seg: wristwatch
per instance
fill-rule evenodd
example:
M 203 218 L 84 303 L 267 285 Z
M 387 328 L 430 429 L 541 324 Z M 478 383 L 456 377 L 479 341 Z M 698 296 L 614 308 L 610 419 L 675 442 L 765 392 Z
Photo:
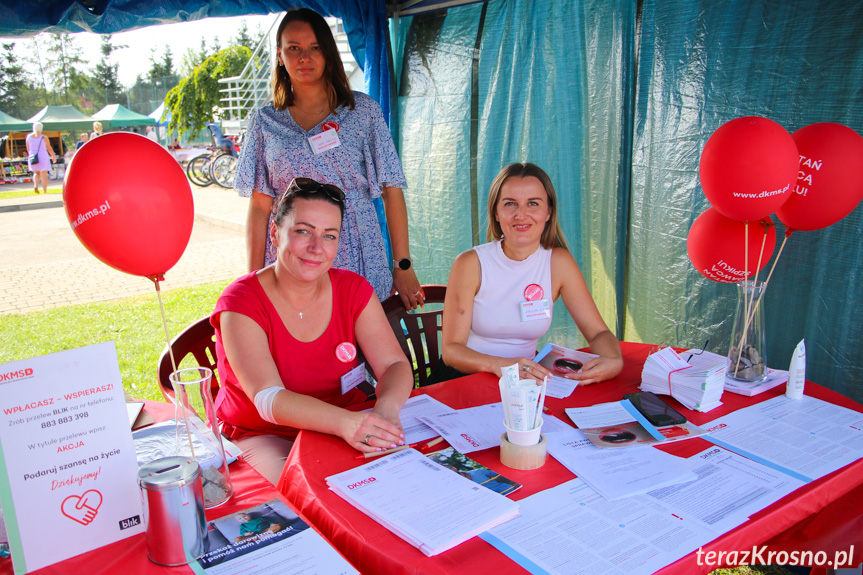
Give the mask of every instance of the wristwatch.
M 412 266 L 412 260 L 409 258 L 403 258 L 398 260 L 394 260 L 394 267 L 403 270 L 409 270 Z

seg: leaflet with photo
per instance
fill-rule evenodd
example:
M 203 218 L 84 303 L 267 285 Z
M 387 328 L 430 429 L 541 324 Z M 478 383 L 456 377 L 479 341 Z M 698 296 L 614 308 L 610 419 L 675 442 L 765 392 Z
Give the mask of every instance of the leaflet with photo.
M 359 574 L 325 539 L 312 529 L 281 500 L 275 499 L 212 521 L 207 524 L 204 555 L 190 567 L 199 575 L 230 575 L 244 573 L 254 573 L 258 575 L 297 575 L 311 573 L 331 573 L 335 575 Z
M 590 441 L 598 447 L 607 448 L 620 448 L 673 442 L 707 434 L 707 430 L 688 422 L 682 424 L 656 427 L 652 425 L 630 405 L 628 399 L 620 402 L 610 402 L 582 408 L 565 408 L 566 413 Z
M 427 455 L 428 458 L 443 466 L 456 472 L 470 480 L 502 495 L 507 495 L 521 488 L 521 484 L 511 480 L 450 447 Z
M 547 368 L 551 373 L 548 383 L 547 396 L 560 399 L 569 397 L 580 383 L 576 380 L 567 378 L 566 375 L 578 372 L 587 362 L 600 356 L 591 353 L 574 350 L 554 344 L 548 343 L 535 356 L 534 361 Z

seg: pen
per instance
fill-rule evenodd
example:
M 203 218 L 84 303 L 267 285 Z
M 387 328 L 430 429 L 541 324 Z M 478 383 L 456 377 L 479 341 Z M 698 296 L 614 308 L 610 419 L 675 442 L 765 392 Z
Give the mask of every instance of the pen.
M 408 445 L 401 446 L 380 451 L 363 453 L 354 458 L 358 460 L 370 458 L 385 455 L 409 448 L 416 448 L 421 451 L 438 444 L 443 441 L 443 437 L 439 437 L 420 446 L 420 442 Z

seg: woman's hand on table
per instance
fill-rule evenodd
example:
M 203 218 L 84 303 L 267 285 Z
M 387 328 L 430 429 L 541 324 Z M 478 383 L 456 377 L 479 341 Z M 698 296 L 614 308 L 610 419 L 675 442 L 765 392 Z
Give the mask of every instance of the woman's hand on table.
M 371 412 L 347 412 L 347 420 L 345 424 L 345 430 L 341 435 L 348 444 L 362 452 L 373 452 L 405 445 L 405 438 L 397 414 L 394 419 L 384 414 L 372 410 Z
M 623 359 L 620 357 L 601 357 L 590 359 L 578 372 L 565 375 L 567 378 L 579 381 L 579 385 L 587 385 L 604 381 L 614 378 L 622 371 L 623 365 Z
M 543 380 L 547 376 L 551 377 L 551 372 L 545 367 L 531 359 L 523 358 L 502 358 L 502 367 L 514 365 L 517 361 L 520 379 L 532 379 L 536 381 L 537 385 L 541 385 Z M 502 376 L 502 371 L 499 366 L 497 373 L 498 378 Z

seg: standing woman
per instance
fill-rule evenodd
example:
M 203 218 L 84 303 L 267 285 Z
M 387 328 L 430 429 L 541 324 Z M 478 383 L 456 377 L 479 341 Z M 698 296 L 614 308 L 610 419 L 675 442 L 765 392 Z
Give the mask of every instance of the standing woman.
M 103 126 L 101 122 L 95 121 L 93 124 L 93 131 L 91 135 L 90 134 L 90 139 L 92 139 L 102 135 L 103 131 Z
M 251 113 L 236 173 L 234 188 L 243 196 L 251 197 L 246 227 L 246 240 L 249 272 L 260 269 L 275 261 L 276 251 L 268 234 L 274 215 L 274 198 L 280 196 L 295 177 L 303 177 L 338 186 L 346 195 L 346 209 L 335 267 L 359 273 L 371 283 L 379 299 L 386 299 L 395 289 L 406 308 L 415 308 L 423 303 L 423 294 L 410 260 L 407 212 L 402 189 L 406 184 L 395 147 L 379 106 L 369 96 L 351 90 L 331 30 L 322 16 L 308 8 L 288 11 L 279 26 L 276 34 L 277 60 L 272 76 L 273 101 Z M 373 202 L 378 196 L 383 199 L 394 261 L 389 261 Z
M 26 137 L 26 144 L 28 156 L 28 168 L 33 174 L 34 192 L 38 194 L 38 189 L 40 178 L 44 193 L 47 193 L 47 174 L 51 167 L 51 162 L 56 161 L 56 156 L 51 146 L 49 138 L 42 134 L 43 126 L 40 122 L 33 123 L 33 132 Z M 31 159 L 36 156 L 37 162 L 33 163 Z

